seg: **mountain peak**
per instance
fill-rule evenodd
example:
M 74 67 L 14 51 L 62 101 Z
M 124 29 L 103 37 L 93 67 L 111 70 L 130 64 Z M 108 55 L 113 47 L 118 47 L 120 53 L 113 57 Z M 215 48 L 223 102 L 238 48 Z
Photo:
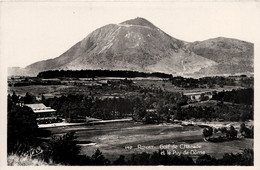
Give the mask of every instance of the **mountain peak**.
M 187 43 L 177 39 L 165 33 L 146 19 L 138 17 L 137 18 L 125 21 L 120 24 L 109 24 L 94 31 L 81 41 L 77 43 L 60 56 L 56 58 L 34 63 L 28 66 L 24 69 L 13 69 L 13 72 L 25 73 L 33 75 L 37 74 L 41 71 L 62 69 L 67 70 L 94 69 L 121 70 L 129 70 L 145 72 L 160 72 L 177 75 L 213 75 L 235 73 L 253 72 L 253 45 L 239 40 L 235 41 L 227 38 L 222 38 L 212 39 L 200 42 L 192 43 Z
M 126 25 L 131 25 L 142 26 L 146 26 L 152 28 L 156 28 L 156 26 L 155 26 L 150 22 L 144 18 L 138 17 L 137 18 L 128 20 L 121 23 L 119 24 Z

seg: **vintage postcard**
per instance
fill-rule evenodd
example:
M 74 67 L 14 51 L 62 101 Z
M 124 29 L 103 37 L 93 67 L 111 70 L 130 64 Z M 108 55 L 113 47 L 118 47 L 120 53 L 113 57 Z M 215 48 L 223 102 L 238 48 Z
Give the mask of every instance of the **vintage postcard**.
M 1 1 L 0 5 L 1 89 L 1 165 L 7 169 L 16 166 L 23 168 L 30 166 L 47 166 L 79 168 L 98 166 L 115 167 L 152 166 L 179 167 L 190 166 L 194 167 L 207 166 L 223 168 L 232 166 L 256 168 L 258 164 L 256 152 L 259 151 L 255 124 L 257 117 L 257 100 L 255 92 L 257 72 L 257 51 L 260 3 L 256 1 L 183 1 L 53 1 Z

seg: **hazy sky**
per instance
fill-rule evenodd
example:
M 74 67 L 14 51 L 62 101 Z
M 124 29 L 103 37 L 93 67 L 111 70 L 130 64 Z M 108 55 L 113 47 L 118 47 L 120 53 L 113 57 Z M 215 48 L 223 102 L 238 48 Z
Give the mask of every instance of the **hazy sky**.
M 185 2 L 181 3 L 173 2 L 163 2 L 110 2 L 106 3 L 102 2 L 54 2 L 39 2 L 35 3 L 29 2 L 24 2 L 20 3 L 14 2 L 9 3 L 5 2 L 1 2 L 0 17 L 1 26 L 0 33 L 0 42 L 1 48 L 0 55 L 1 59 L 7 60 L 7 65 L 24 67 L 37 61 L 58 57 L 76 43 L 81 40 L 94 30 L 107 24 L 113 23 L 117 24 L 126 20 L 141 17 L 145 18 L 161 29 L 165 32 L 174 37 L 182 40 L 191 42 L 204 40 L 221 36 L 239 39 L 252 42 L 256 41 L 257 23 L 259 23 L 259 15 L 260 7 L 259 3 L 252 1 L 248 3 L 242 2 L 222 3 L 224 2 L 199 2 Z

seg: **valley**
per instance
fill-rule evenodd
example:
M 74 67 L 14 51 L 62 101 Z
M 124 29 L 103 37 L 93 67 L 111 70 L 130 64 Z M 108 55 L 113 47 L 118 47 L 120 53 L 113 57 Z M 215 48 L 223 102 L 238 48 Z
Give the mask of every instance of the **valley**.
M 23 68 L 14 67 L 8 69 L 8 94 L 7 98 L 8 108 L 8 153 L 20 153 L 29 156 L 34 156 L 49 163 L 53 162 L 68 165 L 234 165 L 253 165 L 254 137 L 254 44 L 246 41 L 222 37 L 213 38 L 202 41 L 188 42 L 172 37 L 147 20 L 139 17 L 116 24 L 109 24 L 95 30 L 56 58 L 35 62 Z M 37 155 L 29 152 L 37 150 Z

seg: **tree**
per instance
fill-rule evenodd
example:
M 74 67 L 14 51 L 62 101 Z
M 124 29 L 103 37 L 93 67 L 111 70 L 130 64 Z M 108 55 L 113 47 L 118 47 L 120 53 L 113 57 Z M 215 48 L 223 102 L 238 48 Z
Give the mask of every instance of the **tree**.
M 234 154 L 232 153 L 227 154 L 229 153 L 224 154 L 223 158 L 219 160 L 219 165 L 244 165 L 251 166 L 249 165 L 253 166 L 254 154 L 252 149 L 246 149 L 241 153 Z
M 240 126 L 240 130 L 239 131 L 243 137 L 244 136 L 246 138 L 253 138 L 253 128 L 251 129 L 247 128 L 245 124 L 246 123 L 242 123 Z
M 141 104 L 137 105 L 134 105 L 136 106 L 132 109 L 134 110 L 133 113 L 133 119 L 136 120 L 141 120 L 146 115 L 146 111 L 145 107 Z
M 211 155 L 204 154 L 204 155 L 198 157 L 196 161 L 196 164 L 199 165 L 217 165 L 217 160 L 213 157 L 209 156 Z
M 8 100 L 8 105 L 7 126 L 8 132 L 7 136 L 8 144 L 8 153 L 13 152 L 16 148 L 16 144 L 22 144 L 26 143 L 26 145 L 31 145 L 35 143 L 36 135 L 38 127 L 37 125 L 36 116 L 32 110 L 30 108 L 26 107 L 22 107 L 17 105 L 13 102 L 10 100 Z
M 25 104 L 31 104 L 36 103 L 36 97 L 33 95 L 27 92 L 25 96 L 21 98 L 23 99 L 21 100 L 23 100 Z
M 203 129 L 203 132 L 204 140 L 208 140 L 208 136 L 209 137 L 213 135 L 213 128 L 212 127 L 208 127 L 208 128 Z
M 229 130 L 227 131 L 226 135 L 227 139 L 232 140 L 237 139 L 237 133 L 238 133 L 232 125 L 231 125 Z
M 125 156 L 121 155 L 120 155 L 118 159 L 114 161 L 114 163 L 112 164 L 117 165 L 125 165 L 126 164 L 125 160 Z
M 73 139 L 77 138 L 74 136 L 75 132 L 70 132 L 62 136 L 52 136 L 52 137 L 48 144 L 46 150 L 45 148 L 44 157 L 47 162 L 50 158 L 56 163 L 59 163 L 73 165 L 77 164 L 78 160 L 77 158 L 81 148 L 79 148 L 81 147 L 76 145 L 76 141 Z
M 19 101 L 19 96 L 17 96 L 15 92 L 13 92 L 12 99 L 12 100 L 14 103 L 18 103 Z
M 91 158 L 92 162 L 92 165 L 109 165 L 110 163 L 111 162 L 107 159 L 105 159 L 104 155 L 102 153 L 98 148 L 94 154 L 93 154 Z
M 221 127 L 220 130 L 222 134 L 225 134 L 227 132 L 227 128 L 225 127 Z

